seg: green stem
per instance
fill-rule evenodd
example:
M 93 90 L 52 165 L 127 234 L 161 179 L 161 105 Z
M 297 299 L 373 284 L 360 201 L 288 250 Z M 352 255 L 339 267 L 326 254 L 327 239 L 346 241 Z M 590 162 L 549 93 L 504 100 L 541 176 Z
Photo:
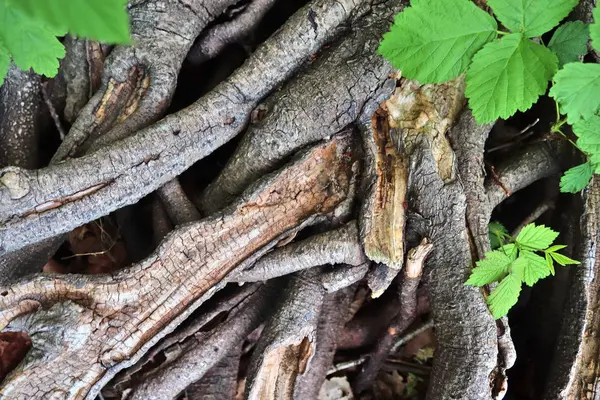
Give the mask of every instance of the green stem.
M 563 136 L 564 140 L 565 139 L 576 148 L 583 154 L 586 156 L 586 160 L 587 158 L 587 153 L 585 152 L 574 142 L 561 131 L 560 128 L 558 128 L 554 130 L 556 131 L 554 132 L 558 133 Z
M 498 30 L 497 29 L 497 34 L 502 35 L 506 35 L 510 34 L 510 32 L 506 32 Z

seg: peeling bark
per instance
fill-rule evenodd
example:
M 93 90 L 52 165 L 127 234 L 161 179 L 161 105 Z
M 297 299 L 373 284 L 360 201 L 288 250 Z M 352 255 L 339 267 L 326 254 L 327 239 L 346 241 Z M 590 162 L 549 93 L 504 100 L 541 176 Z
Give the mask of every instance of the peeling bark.
M 185 225 L 169 235 L 153 255 L 142 262 L 112 276 L 41 275 L 1 290 L 5 295 L 0 298 L 0 327 L 30 332 L 34 348 L 20 366 L 1 384 L 0 393 L 15 399 L 56 395 L 71 399 L 93 398 L 102 385 L 119 370 L 135 362 L 148 348 L 177 325 L 218 288 L 218 284 L 241 262 L 282 235 L 289 232 L 317 214 L 329 212 L 346 197 L 352 167 L 345 155 L 351 152 L 349 137 L 335 139 L 310 150 L 295 162 L 252 187 L 241 201 L 221 213 L 196 223 Z M 49 320 L 55 324 L 56 332 L 49 335 L 44 332 Z M 57 334 L 64 338 L 62 343 L 53 342 Z
M 130 137 L 101 149 L 95 153 L 35 171 L 16 169 L 0 169 L 0 255 L 70 230 L 124 206 L 135 202 L 175 177 L 198 160 L 206 156 L 243 130 L 251 112 L 262 98 L 286 79 L 304 62 L 341 31 L 342 25 L 352 17 L 363 0 L 317 0 L 295 13 L 285 26 L 264 43 L 232 76 L 191 106 L 162 120 Z M 310 9 L 315 13 L 316 29 L 306 16 Z

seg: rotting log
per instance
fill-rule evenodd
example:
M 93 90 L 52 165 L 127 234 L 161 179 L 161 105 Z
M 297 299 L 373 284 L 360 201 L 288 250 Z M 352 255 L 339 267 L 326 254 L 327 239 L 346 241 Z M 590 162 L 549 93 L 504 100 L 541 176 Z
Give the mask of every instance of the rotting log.
M 53 395 L 72 399 L 93 398 L 103 384 L 119 370 L 134 362 L 154 343 L 171 330 L 213 292 L 216 285 L 243 260 L 284 234 L 293 230 L 316 215 L 332 211 L 346 196 L 351 175 L 351 137 L 338 137 L 309 150 L 289 166 L 256 184 L 237 203 L 226 210 L 199 222 L 183 226 L 169 235 L 152 255 L 140 263 L 112 276 L 67 276 L 39 275 L 3 290 L 0 300 L 0 321 L 3 328 L 28 331 L 32 339 L 33 349 L 19 366 L 1 385 L 0 394 L 14 399 L 49 396 Z M 49 333 L 44 328 L 52 320 L 57 330 Z M 54 339 L 58 334 L 64 339 L 58 344 Z

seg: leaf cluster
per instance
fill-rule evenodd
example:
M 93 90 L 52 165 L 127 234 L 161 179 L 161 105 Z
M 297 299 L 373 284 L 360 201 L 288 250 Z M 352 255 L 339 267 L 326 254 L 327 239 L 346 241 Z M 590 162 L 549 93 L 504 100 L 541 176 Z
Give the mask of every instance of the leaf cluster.
M 472 286 L 482 286 L 499 282 L 487 298 L 488 305 L 493 316 L 497 319 L 506 315 L 511 307 L 517 302 L 523 282 L 528 286 L 534 285 L 537 281 L 555 273 L 554 262 L 562 266 L 580 263 L 558 252 L 567 246 L 553 244 L 559 233 L 542 225 L 529 224 L 522 229 L 516 238 L 512 238 L 501 224 L 493 223 L 490 227 L 490 234 L 500 238 L 498 248 L 487 253 L 484 259 L 477 262 L 466 284 Z
M 126 9 L 127 0 L 0 0 L 0 85 L 2 84 L 8 70 L 11 60 L 20 68 L 24 70 L 32 69 L 36 73 L 51 77 L 56 75 L 59 65 L 58 60 L 65 56 L 65 48 L 57 37 L 63 36 L 67 33 L 78 36 L 110 43 L 130 43 L 129 21 Z
M 439 83 L 453 79 L 466 72 L 466 95 L 476 120 L 480 123 L 486 123 L 501 118 L 508 118 L 516 112 L 528 110 L 547 89 L 550 80 L 558 70 L 559 65 L 574 61 L 587 52 L 588 26 L 579 22 L 566 24 L 556 31 L 548 46 L 543 45 L 538 37 L 554 28 L 577 4 L 579 0 L 488 0 L 487 3 L 496 17 L 509 32 L 499 30 L 496 20 L 469 0 L 413 0 L 410 7 L 398 14 L 390 31 L 385 35 L 378 51 L 407 77 L 425 83 Z

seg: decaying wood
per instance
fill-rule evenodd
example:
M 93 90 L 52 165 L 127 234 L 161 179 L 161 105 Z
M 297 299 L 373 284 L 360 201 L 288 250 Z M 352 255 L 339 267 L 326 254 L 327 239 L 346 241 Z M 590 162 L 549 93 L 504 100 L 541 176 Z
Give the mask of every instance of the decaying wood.
M 201 380 L 191 385 L 185 390 L 185 394 L 188 400 L 228 400 L 235 399 L 236 392 L 238 387 L 238 371 L 242 349 L 240 344 L 233 349 L 214 366 L 208 372 Z
M 251 360 L 246 388 L 247 399 L 260 400 L 273 399 L 290 400 L 294 399 L 294 393 L 298 377 L 305 374 L 316 351 L 317 327 L 326 292 L 319 281 L 319 272 L 316 268 L 306 271 L 302 271 L 292 276 L 283 298 L 277 310 L 267 323 L 263 334 L 257 344 Z
M 2 328 L 29 331 L 35 348 L 19 367 L 3 382 L 0 393 L 11 398 L 27 398 L 54 394 L 69 398 L 93 398 L 102 385 L 119 370 L 136 361 L 146 349 L 171 330 L 213 292 L 213 288 L 244 259 L 317 214 L 329 212 L 346 197 L 351 171 L 351 160 L 346 157 L 352 151 L 350 137 L 337 138 L 311 149 L 295 162 L 252 187 L 242 200 L 225 211 L 193 224 L 185 225 L 168 236 L 154 254 L 142 262 L 112 276 L 63 276 L 41 275 L 4 289 L 0 302 L 0 320 Z M 53 321 L 57 330 L 50 334 L 44 333 L 48 321 Z M 51 340 L 59 333 L 68 347 Z
M 571 280 L 568 297 L 565 306 L 552 367 L 548 381 L 546 398 L 559 399 L 596 399 L 600 392 L 600 339 L 600 316 L 598 309 L 600 302 L 600 290 L 598 278 L 600 271 L 600 265 L 598 254 L 600 239 L 600 209 L 600 181 L 594 177 L 589 188 L 585 190 L 583 210 L 580 223 L 580 241 L 577 247 L 575 259 L 580 260 L 581 264 L 570 270 Z
M 321 281 L 324 287 L 329 293 L 338 291 L 355 283 L 360 281 L 367 273 L 369 269 L 370 263 L 368 262 L 363 264 L 355 266 L 341 266 L 330 271 L 324 272 L 321 277 Z
M 242 131 L 251 112 L 262 98 L 295 72 L 296 68 L 340 32 L 342 24 L 352 17 L 364 0 L 317 0 L 297 12 L 282 28 L 268 40 L 230 77 L 211 92 L 186 109 L 170 115 L 133 136 L 103 148 L 89 155 L 35 171 L 11 169 L 0 170 L 0 255 L 27 245 L 65 232 L 138 200 L 172 179 Z M 310 9 L 315 13 L 316 29 L 306 16 Z

